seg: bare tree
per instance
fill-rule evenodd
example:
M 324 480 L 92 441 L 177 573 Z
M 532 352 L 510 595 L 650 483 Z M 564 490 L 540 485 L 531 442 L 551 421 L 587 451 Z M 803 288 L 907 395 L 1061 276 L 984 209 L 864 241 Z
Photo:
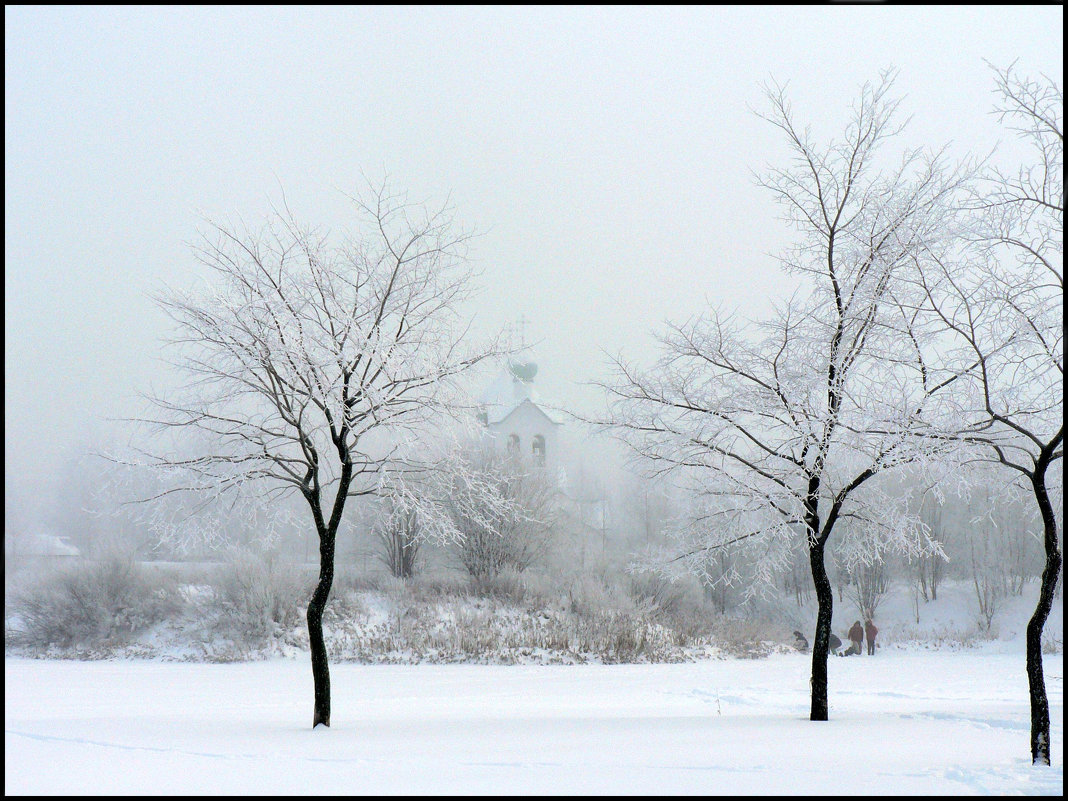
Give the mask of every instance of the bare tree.
M 378 557 L 394 577 L 404 579 L 411 579 L 415 573 L 421 542 L 418 510 L 398 503 L 393 499 L 386 499 L 384 513 L 374 527 L 378 548 Z
M 970 248 L 954 257 L 929 258 L 923 277 L 927 306 L 944 340 L 942 355 L 950 372 L 967 363 L 978 365 L 955 389 L 955 435 L 978 449 L 979 457 L 1010 471 L 1032 494 L 1042 519 L 1045 560 L 1038 603 L 1027 627 L 1027 668 L 1031 705 L 1031 753 L 1035 764 L 1050 764 L 1049 715 L 1042 664 L 1041 640 L 1063 562 L 1050 483 L 1058 476 L 1049 467 L 1063 456 L 1063 94 L 1052 79 L 1034 80 L 1017 75 L 1012 67 L 996 72 L 997 117 L 1033 149 L 1034 161 L 1011 173 L 991 169 L 972 203 L 977 217 Z
M 860 565 L 855 572 L 854 580 L 848 591 L 850 599 L 862 617 L 867 618 L 873 618 L 881 602 L 889 590 L 891 583 L 891 574 L 886 559 L 878 558 L 869 563 Z
M 807 549 L 796 548 L 784 574 L 784 589 L 793 594 L 796 605 L 800 608 L 809 600 L 811 593 L 811 583 L 807 568 Z
M 950 537 L 949 529 L 943 522 L 943 509 L 938 500 L 925 494 L 921 500 L 919 514 L 929 531 L 931 539 L 939 543 L 941 550 L 917 558 L 915 566 L 916 581 L 924 602 L 936 601 L 938 589 L 945 577 L 947 564 L 945 549 Z
M 739 580 L 739 572 L 736 563 L 737 555 L 729 549 L 710 551 L 705 555 L 699 576 L 706 600 L 711 601 L 718 614 L 724 614 L 735 605 L 735 585 Z
M 741 325 L 716 313 L 671 327 L 661 341 L 663 354 L 652 370 L 643 372 L 617 359 L 618 381 L 606 387 L 612 399 L 611 427 L 658 470 L 690 473 L 709 502 L 693 523 L 693 538 L 676 558 L 699 561 L 707 551 L 746 541 L 759 541 L 767 571 L 785 562 L 800 540 L 805 544 L 819 607 L 812 655 L 811 720 L 827 720 L 827 656 L 834 597 L 825 564 L 826 544 L 839 519 L 853 519 L 844 551 L 854 566 L 872 562 L 891 546 L 915 553 L 933 547 L 915 516 L 907 513 L 872 480 L 886 469 L 934 453 L 907 433 L 919 420 L 918 409 L 952 381 L 926 382 L 902 335 L 902 317 L 893 296 L 900 272 L 911 269 L 913 258 L 945 236 L 951 216 L 950 200 L 962 181 L 958 171 L 946 169 L 938 156 L 910 151 L 891 169 L 881 171 L 876 160 L 882 145 L 902 128 L 894 120 L 898 104 L 887 97 L 893 79 L 886 73 L 877 85 L 864 85 L 842 141 L 820 148 L 795 121 L 782 88 L 768 90 L 771 112 L 765 117 L 786 136 L 793 157 L 789 167 L 773 170 L 764 181 L 798 232 L 797 245 L 781 259 L 785 269 L 808 278 L 811 294 L 791 298 L 768 323 Z
M 201 293 L 169 290 L 158 301 L 176 326 L 174 364 L 189 377 L 181 392 L 153 399 L 160 413 L 149 421 L 178 440 L 191 429 L 210 441 L 212 447 L 184 456 L 156 452 L 150 463 L 180 476 L 180 482 L 166 491 L 196 490 L 214 497 L 228 492 L 254 494 L 262 503 L 292 492 L 304 499 L 319 541 L 320 571 L 307 611 L 314 689 L 313 726 L 330 723 L 330 680 L 321 620 L 333 584 L 336 537 L 348 498 L 377 492 L 387 472 L 398 469 L 398 454 L 412 437 L 453 408 L 455 378 L 489 354 L 490 349 L 465 350 L 461 306 L 473 289 L 466 257 L 467 234 L 456 227 L 448 206 L 433 211 L 380 187 L 352 199 L 361 227 L 352 238 L 335 246 L 326 235 L 298 225 L 290 211 L 276 212 L 260 231 L 247 231 L 211 223 L 195 253 L 214 279 Z
M 989 632 L 994 617 L 1007 593 L 1002 557 L 996 535 L 988 526 L 980 525 L 974 529 L 968 543 L 972 582 L 978 607 L 980 628 Z

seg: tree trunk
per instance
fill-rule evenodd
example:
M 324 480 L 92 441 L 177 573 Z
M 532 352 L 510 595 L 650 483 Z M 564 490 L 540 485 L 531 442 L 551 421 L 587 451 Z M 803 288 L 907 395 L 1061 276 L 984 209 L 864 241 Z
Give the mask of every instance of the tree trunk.
M 824 558 L 824 542 L 813 542 L 810 534 L 809 547 L 810 566 L 818 604 L 818 614 L 812 654 L 811 698 L 810 721 L 828 721 L 828 656 L 833 606 L 833 590 L 826 570 Z
M 1026 658 L 1031 710 L 1031 750 L 1033 764 L 1050 766 L 1051 761 L 1049 705 L 1045 686 L 1042 659 L 1042 635 L 1044 626 L 1049 615 L 1062 561 L 1054 512 L 1045 483 L 1045 465 L 1040 464 L 1031 480 L 1043 519 L 1046 560 L 1042 576 L 1037 607 L 1027 626 L 1026 635 Z
M 334 570 L 335 531 L 328 529 L 320 532 L 320 567 L 319 580 L 308 605 L 307 616 L 314 688 L 314 704 L 313 727 L 323 724 L 328 727 L 330 723 L 330 680 L 327 654 L 322 627 L 323 615 L 332 585 Z

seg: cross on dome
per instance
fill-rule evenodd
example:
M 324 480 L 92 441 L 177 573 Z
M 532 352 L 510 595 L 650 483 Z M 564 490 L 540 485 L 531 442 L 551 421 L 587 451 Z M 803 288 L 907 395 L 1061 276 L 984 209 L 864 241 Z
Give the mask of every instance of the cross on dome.
M 519 340 L 519 349 L 524 349 L 527 347 L 526 334 L 526 328 L 530 321 L 525 315 L 521 314 L 518 319 L 506 326 L 506 329 L 512 337 L 518 336 Z

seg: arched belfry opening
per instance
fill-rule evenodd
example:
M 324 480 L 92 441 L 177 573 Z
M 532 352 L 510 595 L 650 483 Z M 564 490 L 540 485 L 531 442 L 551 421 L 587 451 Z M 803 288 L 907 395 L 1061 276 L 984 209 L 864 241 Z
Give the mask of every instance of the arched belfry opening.
M 544 466 L 546 460 L 546 445 L 545 436 L 538 434 L 532 438 L 532 457 L 535 464 Z

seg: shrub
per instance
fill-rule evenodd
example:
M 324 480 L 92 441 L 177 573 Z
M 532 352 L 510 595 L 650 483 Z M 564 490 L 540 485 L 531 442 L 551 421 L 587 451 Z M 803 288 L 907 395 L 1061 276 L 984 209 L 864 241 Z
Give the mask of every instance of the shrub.
M 263 553 L 245 549 L 231 551 L 229 562 L 217 575 L 216 585 L 222 613 L 220 627 L 236 639 L 249 644 L 258 644 L 299 624 L 302 612 L 310 596 L 315 579 L 298 565 L 286 563 L 274 552 Z
M 500 454 L 491 447 L 477 447 L 462 456 L 465 467 L 456 474 L 449 503 L 449 513 L 453 523 L 462 536 L 451 546 L 458 562 L 479 586 L 490 582 L 506 570 L 521 573 L 542 559 L 548 551 L 553 537 L 556 502 L 556 489 L 550 474 L 526 463 L 513 454 Z
M 693 600 L 688 597 L 690 589 L 688 584 L 679 580 L 672 581 L 671 578 L 655 572 L 643 572 L 627 575 L 627 590 L 631 598 L 640 604 L 649 606 L 654 610 L 670 616 L 679 612 Z
M 711 637 L 720 648 L 729 655 L 741 658 L 761 658 L 776 652 L 794 652 L 793 636 L 789 628 L 780 624 L 767 621 L 751 620 L 724 616 L 715 619 L 711 626 Z
M 614 612 L 635 613 L 638 608 L 634 600 L 616 585 L 610 584 L 598 577 L 590 575 L 582 575 L 574 578 L 567 586 L 567 608 L 569 612 L 584 618 L 590 618 L 600 615 L 607 615 Z
M 87 561 L 65 569 L 41 575 L 13 594 L 12 611 L 21 619 L 22 627 L 11 636 L 13 644 L 30 646 L 34 648 L 113 645 L 121 645 L 137 633 L 178 613 L 182 605 L 173 582 L 161 576 L 149 574 L 142 565 L 127 557 L 110 556 L 98 561 Z

